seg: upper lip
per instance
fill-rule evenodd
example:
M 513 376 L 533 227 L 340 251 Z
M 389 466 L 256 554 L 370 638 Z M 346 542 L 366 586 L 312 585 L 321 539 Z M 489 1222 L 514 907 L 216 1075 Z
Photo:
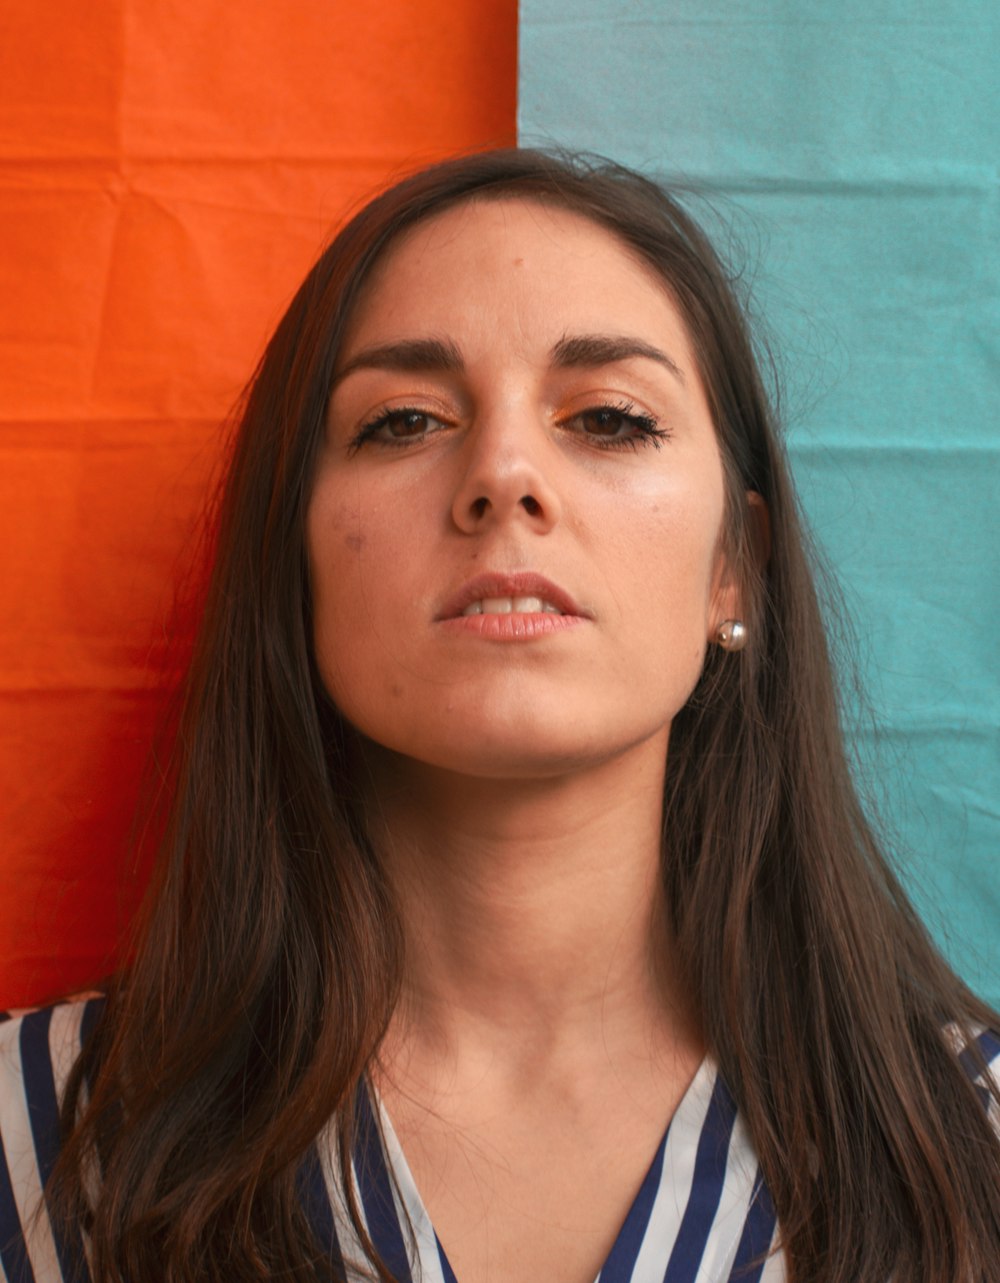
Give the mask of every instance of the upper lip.
M 550 580 L 538 574 L 526 572 L 511 574 L 483 573 L 466 582 L 445 604 L 436 617 L 440 620 L 461 616 L 464 610 L 473 603 L 493 598 L 537 597 L 554 606 L 564 615 L 586 616 L 586 612 L 582 611 L 570 595 Z

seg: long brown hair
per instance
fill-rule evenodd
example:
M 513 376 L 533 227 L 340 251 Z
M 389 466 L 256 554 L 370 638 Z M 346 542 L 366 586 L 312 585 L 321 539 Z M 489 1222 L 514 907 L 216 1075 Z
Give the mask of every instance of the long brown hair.
M 399 921 L 352 786 L 347 732 L 321 691 L 314 664 L 303 526 L 344 324 L 373 264 L 403 229 L 460 201 L 514 195 L 573 210 L 603 225 L 656 270 L 683 312 L 696 351 L 725 463 L 728 491 L 727 539 L 745 580 L 751 643 L 737 658 L 711 647 L 699 685 L 672 727 L 664 810 L 663 875 L 679 961 L 710 1047 L 746 1119 L 775 1204 L 793 1278 L 834 1283 L 979 1280 L 995 1274 L 1000 1242 L 1000 1147 L 943 1026 L 997 1021 L 941 961 L 897 884 L 860 807 L 845 757 L 825 633 L 796 506 L 747 327 L 726 270 L 681 204 L 645 178 L 606 163 L 516 149 L 462 157 L 413 175 L 373 201 L 342 230 L 303 283 L 266 351 L 247 393 L 219 516 L 215 562 L 176 741 L 169 820 L 133 963 L 111 987 L 103 1016 L 73 1074 L 63 1107 L 67 1139 L 55 1181 L 61 1209 L 87 1226 L 97 1280 L 333 1278 L 310 1237 L 295 1181 L 304 1154 L 332 1120 L 345 1180 L 356 1086 L 376 1054 L 398 992 L 401 956 Z M 746 490 L 762 494 L 770 513 L 770 552 L 764 565 L 747 517 Z

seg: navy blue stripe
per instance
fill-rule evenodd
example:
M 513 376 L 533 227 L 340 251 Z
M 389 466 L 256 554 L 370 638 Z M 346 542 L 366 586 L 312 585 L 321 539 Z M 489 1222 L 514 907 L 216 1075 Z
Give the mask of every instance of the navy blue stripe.
M 316 1144 L 314 1144 L 296 1174 L 296 1184 L 299 1200 L 318 1243 L 337 1276 L 344 1276 L 345 1270 L 327 1185 Z
M 629 1283 L 643 1242 L 647 1231 L 657 1193 L 660 1186 L 669 1127 L 661 1142 L 616 1240 L 599 1275 L 599 1283 Z
M 993 1031 L 984 1030 L 971 1045 L 966 1047 L 959 1055 L 959 1062 L 976 1089 L 984 1110 L 988 1111 L 994 1098 L 990 1090 L 980 1081 L 982 1070 L 971 1048 L 976 1047 L 988 1065 L 1000 1054 L 1000 1039 Z
M 1000 1055 L 1000 1039 L 993 1031 L 984 1030 L 976 1039 L 972 1046 L 976 1046 L 987 1064 Z M 969 1045 L 959 1054 L 959 1060 L 970 1079 L 974 1080 L 979 1076 L 981 1071 Z
M 408 1257 L 392 1194 L 392 1183 L 383 1152 L 378 1128 L 367 1090 L 361 1083 L 356 1098 L 357 1131 L 354 1149 L 354 1158 L 361 1198 L 371 1238 L 381 1258 L 398 1283 L 412 1283 Z
M 28 1258 L 2 1139 L 0 1134 L 0 1262 L 10 1283 L 35 1283 L 35 1277 Z
M 731 1136 L 736 1117 L 736 1106 L 718 1074 L 697 1147 L 692 1187 L 674 1246 L 664 1276 L 664 1283 L 685 1283 L 693 1277 L 701 1261 L 721 1197 Z
M 92 1035 L 98 1020 L 103 1012 L 106 1002 L 106 998 L 102 996 L 89 999 L 85 1002 L 81 1020 L 80 1035 L 81 1047 L 85 1047 Z
M 49 1032 L 53 1008 L 45 1008 L 23 1017 L 20 1032 L 20 1048 L 24 1085 L 40 1180 L 44 1186 L 50 1177 L 59 1148 L 59 1112 L 49 1046 Z
M 49 1035 L 53 1011 L 51 1007 L 27 1015 L 21 1023 L 20 1046 L 25 1093 L 40 1182 L 47 1188 L 60 1148 L 59 1106 L 50 1052 Z M 52 1232 L 61 1271 L 66 1283 L 89 1283 L 90 1276 L 79 1227 L 65 1233 L 64 1227 L 53 1222 Z
M 451 1266 L 440 1240 L 435 1231 L 435 1242 L 444 1280 L 444 1283 L 457 1283 L 457 1279 Z
M 81 1020 L 80 1039 L 82 1049 L 87 1049 L 95 1034 L 98 1023 L 102 1017 L 107 1004 L 106 994 L 85 1001 Z M 109 1111 L 108 1123 L 102 1128 L 96 1144 L 96 1155 L 99 1172 L 103 1173 L 107 1151 L 111 1136 L 121 1126 L 121 1110 L 119 1105 L 113 1105 Z M 88 1095 L 92 1095 L 100 1065 L 91 1057 L 87 1064 L 84 1075 L 84 1084 Z
M 754 1189 L 732 1270 L 729 1276 L 730 1283 L 758 1283 L 765 1266 L 776 1223 L 776 1217 L 769 1191 L 758 1168 Z
M 978 1037 L 977 1041 L 987 1062 L 994 1060 L 1000 1053 L 1000 1033 L 986 1028 Z

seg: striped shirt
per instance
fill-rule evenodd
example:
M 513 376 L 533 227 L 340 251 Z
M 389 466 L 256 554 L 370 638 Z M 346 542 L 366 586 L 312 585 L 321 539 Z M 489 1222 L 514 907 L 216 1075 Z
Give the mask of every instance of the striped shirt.
M 745 1125 L 715 1064 L 705 1059 L 674 1114 L 595 1283 L 776 1283 L 786 1277 L 772 1205 Z M 38 1010 L 0 1023 L 0 1276 L 11 1283 L 90 1283 L 82 1235 L 56 1231 L 45 1210 L 43 1189 L 58 1152 L 58 1098 L 67 1075 L 101 1007 L 99 998 Z M 426 1211 L 389 1118 L 372 1088 L 361 1086 L 357 1098 L 358 1123 L 351 1172 L 366 1230 L 398 1283 L 458 1283 Z M 350 1217 L 333 1145 L 322 1136 L 297 1175 L 302 1203 L 318 1239 L 349 1283 L 372 1278 Z M 994 1072 L 1000 1067 L 1000 1040 L 985 1032 L 979 1042 Z M 963 1063 L 976 1074 L 967 1051 Z

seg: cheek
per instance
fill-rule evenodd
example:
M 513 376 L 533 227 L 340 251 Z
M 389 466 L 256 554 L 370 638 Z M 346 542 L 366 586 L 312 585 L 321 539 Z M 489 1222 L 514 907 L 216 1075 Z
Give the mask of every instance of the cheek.
M 642 497 L 642 502 L 634 503 L 625 531 L 620 561 L 631 568 L 630 577 L 649 594 L 650 607 L 680 625 L 705 617 L 709 609 L 719 559 L 718 550 L 724 511 L 721 476 L 714 485 L 700 478 L 698 485 L 679 473 Z
M 392 662 L 400 632 L 399 607 L 409 597 L 405 557 L 401 556 L 394 530 L 379 520 L 382 507 L 369 501 L 364 505 L 364 521 L 360 502 L 319 490 L 311 506 L 307 526 L 309 570 L 313 604 L 313 637 L 317 667 L 325 689 L 344 717 L 365 732 L 374 716 L 376 721 L 402 697 L 403 689 Z
M 339 703 L 338 692 L 343 690 L 345 670 L 363 654 L 362 636 L 367 612 L 364 606 L 361 569 L 368 537 L 361 526 L 358 506 L 334 501 L 320 491 L 311 504 L 307 528 L 309 572 L 313 604 L 314 640 L 317 666 L 329 694 Z
M 713 601 L 719 563 L 718 547 L 723 515 L 721 484 L 718 490 L 671 486 L 640 509 L 630 533 L 629 580 L 633 608 L 646 622 L 634 634 L 645 652 L 635 660 L 651 672 L 649 680 L 666 684 L 671 701 L 685 702 L 702 672 L 706 648 L 715 624 Z

